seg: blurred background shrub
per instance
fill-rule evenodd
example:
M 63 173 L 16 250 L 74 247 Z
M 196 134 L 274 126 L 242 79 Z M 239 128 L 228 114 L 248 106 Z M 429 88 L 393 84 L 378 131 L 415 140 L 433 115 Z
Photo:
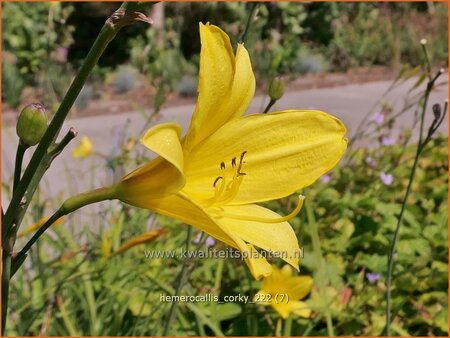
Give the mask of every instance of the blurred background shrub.
M 291 79 L 307 73 L 346 71 L 356 67 L 381 66 L 398 70 L 403 64 L 418 65 L 421 59 L 419 40 L 425 37 L 431 46 L 430 57 L 433 64 L 443 66 L 447 65 L 447 10 L 444 4 L 430 2 L 406 3 L 257 3 L 257 9 L 245 42 L 252 55 L 252 61 L 259 86 L 266 87 L 275 75 L 284 75 Z M 124 30 L 111 44 L 99 63 L 100 67 L 90 81 L 98 82 L 97 88 L 103 84 L 109 71 L 116 70 L 117 78 L 111 92 L 122 93 L 137 87 L 137 82 L 144 81 L 155 89 L 146 91 L 162 104 L 166 94 L 176 91 L 181 95 L 195 95 L 194 84 L 198 69 L 198 54 L 200 49 L 198 21 L 214 23 L 224 29 L 230 36 L 234 45 L 241 40 L 250 9 L 256 4 L 235 2 L 187 3 L 160 3 L 154 6 L 150 14 L 156 23 L 152 26 L 133 25 Z M 73 75 L 72 69 L 77 68 L 86 54 L 102 24 L 119 5 L 118 3 L 51 3 L 29 5 L 25 3 L 3 3 L 3 77 L 5 82 L 2 93 L 3 100 L 14 109 L 23 99 L 23 90 L 32 86 L 35 95 L 58 104 Z M 121 65 L 130 65 L 144 77 L 138 78 Z

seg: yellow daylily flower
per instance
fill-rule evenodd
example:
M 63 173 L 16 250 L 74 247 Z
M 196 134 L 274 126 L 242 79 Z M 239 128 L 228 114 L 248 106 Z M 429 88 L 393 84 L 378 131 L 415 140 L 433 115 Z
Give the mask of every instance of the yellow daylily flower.
M 243 116 L 255 93 L 255 80 L 248 53 L 243 44 L 239 44 L 235 56 L 229 38 L 221 29 L 208 23 L 200 26 L 201 45 L 199 83 L 198 87 L 199 95 L 189 129 L 185 137 L 181 139 L 181 127 L 175 123 L 160 124 L 147 131 L 140 142 L 159 156 L 126 176 L 114 187 L 114 197 L 132 205 L 152 210 L 190 224 L 233 247 L 241 251 L 252 274 L 258 279 L 271 274 L 272 268 L 265 258 L 258 256 L 255 247 L 278 253 L 280 257 L 298 270 L 300 251 L 296 235 L 287 221 L 299 212 L 304 199 L 300 195 L 298 207 L 289 215 L 284 217 L 255 203 L 281 198 L 290 195 L 311 184 L 337 164 L 346 149 L 345 127 L 338 119 L 321 111 L 297 110 Z
M 25 229 L 17 234 L 18 239 L 19 238 L 27 235 L 33 233 L 40 228 L 47 222 L 50 217 L 43 217 Z M 52 225 L 52 226 L 60 224 L 64 221 L 64 217 L 61 217 L 55 221 Z
M 93 154 L 93 145 L 91 141 L 87 136 L 83 136 L 80 141 L 79 145 L 72 150 L 72 156 L 75 158 L 84 158 L 88 157 Z
M 293 275 L 293 270 L 289 265 L 285 265 L 282 269 L 278 269 L 278 267 L 274 266 L 272 275 L 264 278 L 261 290 L 255 295 L 254 300 L 257 304 L 266 305 L 270 305 L 279 313 L 282 318 L 286 319 L 292 313 L 301 317 L 309 318 L 311 314 L 311 311 L 305 303 L 299 300 L 304 298 L 311 292 L 313 284 L 313 279 L 309 276 L 299 276 Z

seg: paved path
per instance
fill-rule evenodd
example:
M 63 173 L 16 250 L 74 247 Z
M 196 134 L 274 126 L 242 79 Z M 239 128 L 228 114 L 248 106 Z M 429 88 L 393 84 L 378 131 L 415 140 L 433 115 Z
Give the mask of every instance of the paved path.
M 351 136 L 356 127 L 366 113 L 376 102 L 392 82 L 382 81 L 363 84 L 286 93 L 282 100 L 274 106 L 272 111 L 293 108 L 318 109 L 326 111 L 340 118 L 347 126 Z M 104 169 L 105 161 L 97 157 L 83 160 L 75 160 L 70 157 L 71 149 L 79 142 L 75 140 L 64 153 L 60 155 L 46 174 L 41 191 L 43 197 L 55 196 L 60 193 L 65 198 L 73 194 L 112 183 L 113 179 L 111 172 Z M 141 113 L 132 112 L 119 115 L 90 117 L 68 120 L 62 129 L 63 133 L 73 126 L 79 133 L 79 138 L 85 134 L 93 140 L 96 151 L 100 153 L 109 154 L 114 150 L 114 137 L 124 124 L 128 124 L 128 135 L 136 135 L 142 130 L 144 119 Z M 14 128 L 9 127 L 2 130 L 2 179 L 4 183 L 11 182 L 15 151 L 17 144 Z M 188 127 L 194 105 L 186 105 L 164 109 L 158 122 L 171 121 L 176 121 L 180 123 L 185 131 Z M 406 94 L 415 81 L 408 81 L 388 95 L 387 99 L 393 104 L 395 111 L 403 107 Z M 430 103 L 443 103 L 448 94 L 448 88 L 446 84 L 432 92 Z M 410 127 L 412 122 L 414 111 L 409 109 L 396 123 L 397 130 L 403 127 Z M 267 98 L 261 97 L 255 97 L 248 112 L 261 112 L 267 102 Z M 448 134 L 448 125 L 447 120 L 441 127 L 441 132 Z M 429 112 L 427 116 L 427 126 L 431 122 L 433 113 Z M 3 195 L 2 201 L 3 207 L 7 205 L 8 197 Z M 441 78 L 448 79 L 447 74 Z M 417 93 L 417 89 L 411 93 Z

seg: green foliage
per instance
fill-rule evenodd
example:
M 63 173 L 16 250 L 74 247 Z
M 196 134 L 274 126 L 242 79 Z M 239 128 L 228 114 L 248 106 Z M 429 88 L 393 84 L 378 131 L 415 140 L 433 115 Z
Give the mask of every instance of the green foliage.
M 5 58 L 5 52 L 2 58 L 2 99 L 7 103 L 13 108 L 17 108 L 21 102 L 21 94 L 25 86 L 25 82 L 18 69 L 14 60 L 8 60 L 8 58 Z
M 434 14 L 425 14 L 417 11 L 410 6 L 393 7 L 388 4 L 358 3 L 337 3 L 331 5 L 331 10 L 326 17 L 325 26 L 329 26 L 332 36 L 327 45 L 326 54 L 338 69 L 346 69 L 356 66 L 365 66 L 378 65 L 397 66 L 402 63 L 408 63 L 414 65 L 420 64 L 422 54 L 419 43 L 419 39 L 426 38 L 435 51 L 433 55 L 433 61 L 446 63 L 447 55 L 447 10 L 443 4 L 436 4 Z
M 27 3 L 19 2 L 2 3 L 3 11 L 2 17 L 3 27 L 2 37 L 3 45 L 3 53 L 11 56 L 6 59 L 2 57 L 3 69 L 2 74 L 3 78 L 2 97 L 11 107 L 16 108 L 21 102 L 21 94 L 26 85 L 35 86 L 41 97 L 49 105 L 59 101 L 70 82 L 70 66 L 66 64 L 67 56 L 67 49 L 72 42 L 73 27 L 65 23 L 74 8 L 70 5 L 63 5 L 57 2 L 35 3 L 31 6 Z
M 13 299 L 9 334 L 38 335 L 44 327 L 46 335 L 161 335 L 171 304 L 160 300 L 161 296 L 174 295 L 183 258 L 179 255 L 186 241 L 186 227 L 179 222 L 115 202 L 104 204 L 100 217 L 81 223 L 78 215 L 71 216 L 61 225 L 54 226 L 31 253 L 30 263 L 37 275 L 24 270 L 18 273 L 13 284 Z M 317 221 L 324 262 L 321 269 L 311 239 L 312 221 L 304 210 L 291 223 L 304 249 L 301 273 L 314 276 L 315 287 L 306 302 L 315 310 L 312 319 L 293 319 L 291 335 L 328 335 L 325 316 L 329 310 L 336 335 L 380 335 L 384 327 L 386 256 L 410 169 L 414 146 L 403 149 L 400 144 L 356 150 L 349 165 L 341 165 L 333 171 L 329 182 L 320 181 L 302 192 Z M 448 262 L 447 205 L 447 145 L 445 137 L 437 137 L 429 146 L 420 162 L 401 233 L 394 277 L 393 310 L 396 317 L 392 329 L 399 335 L 447 335 L 447 267 Z M 221 304 L 208 302 L 179 302 L 170 335 L 275 335 L 278 316 L 270 307 L 238 302 Z M 255 295 L 262 283 L 253 279 L 243 261 L 236 259 L 196 259 L 189 260 L 187 280 L 180 295 L 193 296 L 211 294 L 222 300 L 225 295 Z M 147 244 L 136 247 L 120 255 L 108 257 L 128 239 L 155 227 L 168 229 L 168 233 Z M 122 149 L 122 161 L 115 161 L 115 171 L 122 167 L 126 170 L 147 160 L 124 145 L 117 148 Z M 296 202 L 293 197 L 267 203 L 268 207 L 282 214 L 288 213 Z M 388 171 L 395 177 L 392 186 L 384 185 L 379 176 L 382 171 Z M 45 214 L 45 204 L 38 204 L 29 223 Z M 174 252 L 175 256 L 162 258 L 148 257 L 151 252 Z M 367 273 L 379 273 L 380 279 L 374 282 L 368 280 Z M 193 249 L 207 250 L 203 241 L 196 246 L 192 244 Z M 225 245 L 219 242 L 214 249 L 221 250 Z M 319 289 L 320 280 L 327 280 L 326 284 Z M 276 258 L 273 263 L 282 264 Z
M 55 2 L 41 3 L 37 3 L 32 6 L 26 3 L 16 2 L 9 2 L 2 5 L 3 9 L 2 19 L 3 21 L 3 48 L 13 53 L 17 59 L 17 66 L 21 74 L 28 75 L 35 74 L 46 66 L 50 55 L 58 47 L 68 47 L 71 43 L 71 33 L 74 29 L 65 23 L 72 10 L 70 6 L 62 7 L 60 3 Z
M 328 278 L 330 282 L 330 296 L 336 296 L 334 301 L 330 304 L 338 335 L 381 335 L 384 328 L 385 284 L 387 269 L 386 253 L 390 244 L 415 151 L 414 145 L 405 150 L 399 145 L 379 148 L 358 150 L 350 165 L 337 167 L 333 172 L 329 183 L 320 183 L 304 192 L 314 206 L 316 215 L 320 219 L 322 247 L 327 264 Z M 441 136 L 432 142 L 420 161 L 416 179 L 406 212 L 405 222 L 401 230 L 394 276 L 393 297 L 393 312 L 396 318 L 393 330 L 399 335 L 447 335 L 447 318 L 440 313 L 447 313 L 448 306 L 446 294 L 448 279 L 448 235 L 447 230 L 448 214 L 447 203 L 448 167 L 446 163 L 447 149 L 446 139 Z M 308 233 L 303 240 L 306 245 L 305 256 L 302 266 L 313 272 L 317 270 L 317 262 L 308 257 Z M 395 180 L 391 186 L 384 185 L 378 175 L 389 167 Z M 366 277 L 366 273 L 379 273 L 380 281 L 370 282 Z M 316 326 L 314 335 L 321 335 L 326 333 L 324 324 Z M 320 301 L 318 295 L 311 296 L 313 304 Z M 398 166 L 392 169 L 392 163 L 397 163 L 400 156 L 402 160 Z M 372 158 L 370 167 L 366 162 L 368 156 Z
M 149 27 L 144 36 L 141 35 L 129 40 L 130 52 L 130 61 L 132 65 L 148 76 L 149 79 L 152 84 L 159 84 L 164 81 L 169 88 L 173 89 L 186 71 L 187 65 L 182 55 L 179 51 L 180 45 L 180 39 L 177 30 L 179 29 L 177 20 L 167 18 L 164 22 L 164 28 L 159 30 Z

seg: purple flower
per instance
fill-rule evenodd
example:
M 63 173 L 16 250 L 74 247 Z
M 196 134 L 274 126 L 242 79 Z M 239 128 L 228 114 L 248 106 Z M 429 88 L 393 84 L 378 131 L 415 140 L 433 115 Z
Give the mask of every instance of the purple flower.
M 365 160 L 366 164 L 372 167 L 375 167 L 376 166 L 376 162 L 371 156 L 367 156 Z
M 212 237 L 209 236 L 206 238 L 205 245 L 206 243 L 206 247 L 210 247 L 214 246 L 216 242 L 215 241 Z
M 366 276 L 369 282 L 373 283 L 377 282 L 380 278 L 381 277 L 379 273 L 367 273 Z
M 380 174 L 380 178 L 383 183 L 388 186 L 392 184 L 394 179 L 392 175 L 382 172 Z
M 381 142 L 384 146 L 390 146 L 395 144 L 396 143 L 396 139 L 391 137 L 383 136 Z
M 381 125 L 384 121 L 384 115 L 381 113 L 376 113 L 372 115 L 370 119 L 371 122 L 375 122 L 376 124 Z
M 214 246 L 216 242 L 215 241 L 212 237 L 208 236 L 205 241 L 206 247 L 210 247 Z M 193 241 L 194 243 L 198 245 L 200 242 L 201 241 L 203 232 L 199 232 Z
M 322 182 L 326 184 L 327 183 L 331 180 L 331 179 L 330 175 L 326 174 L 324 175 L 320 178 Z
M 195 243 L 193 244 L 199 244 L 202 237 L 202 232 L 199 232 L 195 238 L 193 242 Z

